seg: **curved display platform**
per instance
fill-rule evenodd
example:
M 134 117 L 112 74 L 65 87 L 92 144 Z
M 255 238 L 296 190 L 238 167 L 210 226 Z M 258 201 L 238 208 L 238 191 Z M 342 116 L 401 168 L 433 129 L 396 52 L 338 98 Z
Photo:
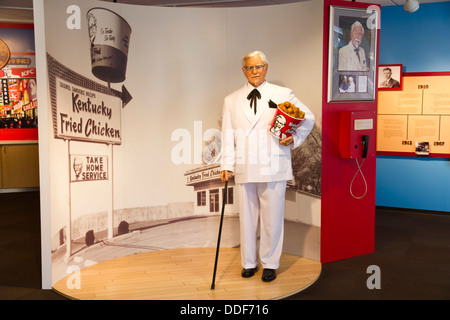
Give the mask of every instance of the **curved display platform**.
M 215 283 L 215 289 L 211 290 L 216 248 L 182 248 L 141 253 L 122 257 L 98 263 L 80 270 L 78 274 L 71 274 L 54 284 L 53 289 L 59 293 L 72 299 L 91 300 L 123 300 L 127 299 L 136 300 L 235 300 L 259 300 L 280 299 L 298 293 L 313 284 L 321 274 L 321 263 L 316 261 L 284 253 L 281 258 L 276 280 L 267 284 L 261 280 L 262 269 L 259 269 L 254 277 L 247 279 L 241 277 L 240 248 L 220 248 Z

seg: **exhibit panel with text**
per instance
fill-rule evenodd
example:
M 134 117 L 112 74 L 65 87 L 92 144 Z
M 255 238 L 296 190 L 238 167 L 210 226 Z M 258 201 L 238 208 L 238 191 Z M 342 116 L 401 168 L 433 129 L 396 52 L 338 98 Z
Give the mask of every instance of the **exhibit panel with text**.
M 379 91 L 378 116 L 378 134 L 377 151 L 383 154 L 396 153 L 407 155 L 415 154 L 425 156 L 450 157 L 450 95 L 449 90 L 450 76 L 446 73 L 418 73 L 414 74 L 403 74 L 404 89 L 400 91 Z

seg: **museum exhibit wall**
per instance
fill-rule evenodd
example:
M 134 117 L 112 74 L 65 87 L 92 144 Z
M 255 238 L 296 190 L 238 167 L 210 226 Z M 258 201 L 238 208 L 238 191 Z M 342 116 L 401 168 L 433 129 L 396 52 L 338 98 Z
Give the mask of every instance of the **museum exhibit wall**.
M 321 195 L 320 182 L 322 89 L 323 5 L 322 1 L 307 1 L 288 5 L 225 9 L 144 7 L 92 1 L 35 0 L 34 6 L 40 109 L 39 145 L 40 149 L 43 282 L 46 289 L 73 269 L 125 254 L 181 247 L 216 246 L 218 223 L 211 222 L 195 230 L 195 224 L 220 215 L 223 184 L 219 183 L 217 159 L 220 142 L 219 127 L 224 96 L 245 84 L 240 64 L 241 55 L 256 49 L 266 52 L 270 63 L 267 81 L 292 88 L 301 101 L 312 110 L 316 118 L 314 134 L 295 154 L 293 158 L 316 160 L 298 163 L 286 197 L 286 221 L 303 227 L 306 232 L 286 231 L 286 237 L 292 239 L 288 251 L 320 261 Z M 89 15 L 89 10 L 96 7 L 106 8 L 122 18 L 121 23 L 128 33 L 127 65 L 124 79 L 109 82 L 99 74 L 93 75 L 90 48 L 95 46 L 94 25 L 107 33 L 101 35 L 105 41 L 113 38 L 111 29 L 102 26 L 99 15 Z M 163 233 L 149 242 L 137 243 L 137 237 L 145 235 L 150 226 L 156 233 L 159 227 L 190 220 L 194 225 L 194 232 Z M 226 206 L 225 225 L 239 220 L 235 196 L 233 202 Z M 99 115 L 78 107 L 78 102 L 87 103 L 88 99 L 105 107 Z M 239 246 L 238 235 L 224 242 L 224 246 Z M 113 249 L 124 240 L 129 251 Z M 126 222 L 125 233 L 120 231 L 121 222 Z M 259 16 L 250 23 L 249 17 Z M 102 133 L 112 128 L 108 136 Z
M 403 64 L 403 72 L 450 72 L 450 61 L 447 53 L 450 49 L 450 38 L 441 36 L 450 32 L 448 20 L 450 12 L 450 2 L 437 3 L 421 4 L 419 10 L 413 13 L 408 13 L 400 6 L 387 6 L 381 8 L 380 51 L 380 64 Z M 376 197 L 376 205 L 381 206 L 445 212 L 450 212 L 450 201 L 447 188 L 450 177 L 450 169 L 449 160 L 444 158 L 391 156 L 377 156 Z

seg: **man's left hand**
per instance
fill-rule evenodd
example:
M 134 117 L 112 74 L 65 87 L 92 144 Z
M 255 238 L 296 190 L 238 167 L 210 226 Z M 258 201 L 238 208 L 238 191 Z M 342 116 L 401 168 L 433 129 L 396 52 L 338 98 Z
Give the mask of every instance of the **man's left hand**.
M 294 141 L 293 137 L 291 136 L 288 137 L 284 139 L 280 140 L 280 144 L 287 146 L 293 143 Z

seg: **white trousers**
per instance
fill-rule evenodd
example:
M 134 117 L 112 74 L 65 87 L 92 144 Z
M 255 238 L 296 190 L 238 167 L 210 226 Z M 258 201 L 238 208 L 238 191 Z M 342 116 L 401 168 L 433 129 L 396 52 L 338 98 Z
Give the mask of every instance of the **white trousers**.
M 287 181 L 277 181 L 277 182 L 237 184 L 237 189 L 239 200 L 240 224 L 241 260 L 243 268 L 256 268 L 258 264 L 258 250 L 257 246 L 258 226 L 258 221 L 260 224 L 260 240 L 259 257 L 263 268 L 276 269 L 279 267 L 279 262 L 283 247 L 284 227 L 284 213 L 286 185 Z

